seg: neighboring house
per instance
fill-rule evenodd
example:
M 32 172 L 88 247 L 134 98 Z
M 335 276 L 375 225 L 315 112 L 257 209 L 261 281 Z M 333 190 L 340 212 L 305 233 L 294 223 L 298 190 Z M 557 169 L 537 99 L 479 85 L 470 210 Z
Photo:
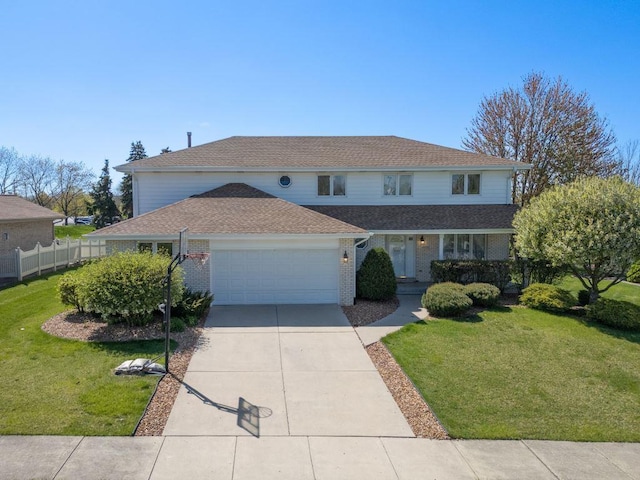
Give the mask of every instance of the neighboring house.
M 55 240 L 53 220 L 65 218 L 64 216 L 15 195 L 0 195 L 0 254 L 12 253 L 18 246 L 24 251 L 33 249 L 38 242 L 43 246 L 48 246 Z
M 211 259 L 201 271 L 184 262 L 187 283 L 194 288 L 211 290 L 215 296 L 214 304 L 278 303 L 327 303 L 352 304 L 355 294 L 355 273 L 369 248 L 382 247 L 389 251 L 398 279 L 430 281 L 430 261 L 448 258 L 507 259 L 514 215 L 518 207 L 510 203 L 513 172 L 530 168 L 526 164 L 392 136 L 351 137 L 234 137 L 121 165 L 116 170 L 133 175 L 134 218 L 92 233 L 89 237 L 106 239 L 110 250 L 145 248 L 175 251 L 179 229 L 189 227 L 189 250 L 211 252 Z

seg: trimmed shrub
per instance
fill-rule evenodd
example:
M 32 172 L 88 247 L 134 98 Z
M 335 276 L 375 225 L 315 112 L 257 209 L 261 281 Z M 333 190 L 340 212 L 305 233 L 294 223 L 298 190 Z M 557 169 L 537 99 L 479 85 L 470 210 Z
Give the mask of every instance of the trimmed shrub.
M 59 298 L 63 304 L 75 307 L 80 312 L 84 312 L 83 304 L 80 300 L 77 290 L 79 285 L 82 283 L 81 276 L 81 271 L 75 270 L 77 271 L 68 272 L 61 276 L 57 285 L 58 294 Z
M 640 283 L 640 259 L 633 264 L 632 265 L 628 271 L 626 277 L 627 281 L 634 283 Z
M 430 315 L 438 317 L 459 316 L 463 314 L 472 306 L 473 302 L 464 292 L 464 288 L 462 285 L 449 282 L 435 284 L 428 288 L 422 299 L 422 306 L 427 309 Z
M 356 275 L 356 295 L 360 298 L 379 301 L 386 300 L 393 298 L 396 292 L 397 285 L 392 263 L 388 253 L 382 248 L 378 247 L 370 250 L 363 261 L 361 266 Z
M 464 287 L 464 292 L 472 301 L 474 306 L 491 307 L 497 305 L 500 294 L 500 290 L 493 285 L 485 283 L 472 283 Z
M 186 324 L 193 327 L 204 315 L 209 308 L 213 300 L 214 296 L 208 291 L 194 291 L 186 287 L 182 298 L 172 310 L 172 314 L 173 314 L 184 319 Z M 188 317 L 195 317 L 195 321 L 190 318 Z
M 552 312 L 565 312 L 571 309 L 577 302 L 574 296 L 568 291 L 553 285 L 541 283 L 537 283 L 531 285 L 525 289 L 520 297 L 520 302 L 530 308 Z
M 577 295 L 579 305 L 584 306 L 588 305 L 590 300 L 590 292 L 587 290 L 583 289 L 578 292 L 578 297 Z
M 586 306 L 587 318 L 608 326 L 619 329 L 640 331 L 640 306 L 634 304 L 629 302 L 610 299 L 600 297 L 597 301 L 592 304 Z
M 477 282 L 491 284 L 503 291 L 511 280 L 511 261 L 507 260 L 435 260 L 431 262 L 431 274 L 432 278 L 435 283 L 450 282 L 466 284 Z
M 70 275 L 78 275 L 72 295 L 71 291 L 74 280 L 65 280 L 63 289 L 65 293 L 65 300 L 71 301 L 75 300 L 84 312 L 96 313 L 109 323 L 125 323 L 129 325 L 145 325 L 153 319 L 153 314 L 164 301 L 165 291 L 164 279 L 171 259 L 163 255 L 153 255 L 148 252 L 119 252 L 86 265 Z M 177 268 L 172 275 L 172 306 L 177 304 L 182 297 L 183 289 L 183 273 L 181 268 Z

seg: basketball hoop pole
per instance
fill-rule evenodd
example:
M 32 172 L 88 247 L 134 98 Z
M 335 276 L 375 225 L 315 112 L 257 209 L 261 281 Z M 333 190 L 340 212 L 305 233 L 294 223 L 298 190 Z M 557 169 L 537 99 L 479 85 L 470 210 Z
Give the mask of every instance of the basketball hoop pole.
M 165 328 L 165 371 L 169 374 L 170 333 L 171 307 L 171 280 L 172 274 L 179 265 L 183 262 L 186 257 L 187 252 L 182 252 L 183 241 L 186 236 L 188 228 L 183 228 L 179 234 L 179 242 L 178 253 L 172 260 L 167 268 L 165 304 L 164 316 Z

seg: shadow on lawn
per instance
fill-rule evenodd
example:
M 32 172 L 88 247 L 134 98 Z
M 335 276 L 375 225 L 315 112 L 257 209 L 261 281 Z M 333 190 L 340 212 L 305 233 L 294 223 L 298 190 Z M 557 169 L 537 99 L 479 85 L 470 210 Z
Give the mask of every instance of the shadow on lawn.
M 148 356 L 156 356 L 164 353 L 164 340 L 131 340 L 133 341 L 117 342 L 90 342 L 88 345 L 94 349 L 115 355 L 137 355 L 144 354 Z M 177 346 L 177 342 L 171 340 L 171 348 L 172 352 Z
M 464 315 L 459 317 L 452 317 L 451 319 L 458 322 L 465 323 L 479 323 L 484 321 L 480 314 L 485 311 L 489 311 L 505 313 L 511 312 L 513 308 L 506 306 L 497 306 L 493 307 L 486 308 L 482 307 L 474 307 L 468 312 Z
M 597 330 L 602 333 L 613 337 L 621 340 L 625 340 L 633 343 L 640 344 L 640 332 L 636 331 L 631 331 L 627 330 L 617 329 L 607 326 L 585 318 L 577 318 L 581 323 L 586 326 Z

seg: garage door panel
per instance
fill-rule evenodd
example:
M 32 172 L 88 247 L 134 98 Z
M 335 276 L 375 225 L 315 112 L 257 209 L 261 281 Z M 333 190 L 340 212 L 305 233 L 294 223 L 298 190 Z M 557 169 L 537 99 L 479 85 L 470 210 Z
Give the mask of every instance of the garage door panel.
M 212 282 L 214 297 L 214 304 L 272 304 L 295 303 L 336 303 L 338 299 L 338 278 L 339 256 L 337 249 L 324 250 L 236 250 L 216 251 L 212 252 Z

